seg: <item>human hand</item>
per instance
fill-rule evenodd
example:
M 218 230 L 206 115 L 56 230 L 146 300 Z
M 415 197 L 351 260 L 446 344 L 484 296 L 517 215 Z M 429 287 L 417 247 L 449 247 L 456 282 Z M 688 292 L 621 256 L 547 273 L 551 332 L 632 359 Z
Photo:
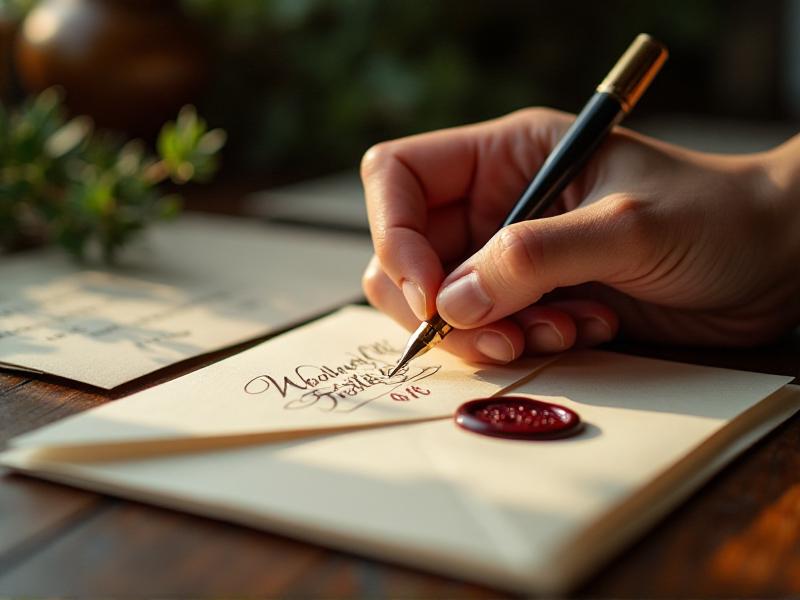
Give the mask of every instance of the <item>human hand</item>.
M 363 158 L 362 171 L 375 254 L 362 280 L 368 300 L 410 330 L 436 311 L 456 328 L 442 346 L 472 361 L 507 362 L 525 353 L 553 353 L 575 346 L 592 346 L 612 339 L 620 328 L 635 338 L 672 343 L 715 345 L 751 345 L 770 341 L 800 321 L 800 203 L 788 190 L 800 196 L 800 143 L 794 141 L 767 153 L 735 156 L 702 154 L 667 144 L 617 127 L 547 217 L 509 226 L 494 234 L 515 201 L 574 117 L 546 109 L 526 109 L 494 121 L 415 136 L 374 146 Z

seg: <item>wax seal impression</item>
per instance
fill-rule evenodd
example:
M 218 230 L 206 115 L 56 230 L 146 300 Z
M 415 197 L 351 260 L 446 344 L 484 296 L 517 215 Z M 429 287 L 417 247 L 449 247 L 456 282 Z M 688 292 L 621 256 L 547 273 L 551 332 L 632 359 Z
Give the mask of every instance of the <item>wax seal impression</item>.
M 455 421 L 461 428 L 480 434 L 513 439 L 544 440 L 568 437 L 582 431 L 583 424 L 578 414 L 569 408 L 549 402 L 518 396 L 508 396 L 474 400 L 461 405 L 455 413 Z

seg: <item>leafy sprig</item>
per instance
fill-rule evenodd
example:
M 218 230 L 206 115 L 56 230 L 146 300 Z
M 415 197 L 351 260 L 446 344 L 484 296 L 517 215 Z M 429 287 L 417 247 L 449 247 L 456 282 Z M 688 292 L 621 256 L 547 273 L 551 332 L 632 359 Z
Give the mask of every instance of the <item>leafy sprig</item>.
M 191 181 L 207 181 L 217 169 L 220 150 L 225 142 L 225 133 L 218 129 L 209 130 L 192 106 L 183 107 L 175 121 L 165 124 L 158 137 L 156 155 L 147 151 L 143 142 L 136 140 L 125 142 L 107 132 L 95 131 L 91 119 L 81 116 L 67 119 L 60 92 L 50 88 L 28 101 L 15 112 L 0 106 L 0 247 L 11 248 L 32 241 L 59 244 L 74 256 L 82 258 L 92 249 L 97 249 L 106 260 L 112 261 L 117 251 L 151 223 L 173 217 L 179 211 L 180 201 L 177 196 L 164 194 L 158 185 L 168 180 L 180 185 Z

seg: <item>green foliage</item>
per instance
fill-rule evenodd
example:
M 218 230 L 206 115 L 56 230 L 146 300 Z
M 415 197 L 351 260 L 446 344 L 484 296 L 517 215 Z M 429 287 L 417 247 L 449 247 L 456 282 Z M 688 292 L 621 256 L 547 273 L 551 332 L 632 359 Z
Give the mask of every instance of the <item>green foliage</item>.
M 226 140 L 223 130 L 209 130 L 191 106 L 182 109 L 176 121 L 165 124 L 158 137 L 158 156 L 147 152 L 143 143 L 137 139 L 124 143 L 108 133 L 94 131 L 91 120 L 86 117 L 66 119 L 58 90 L 50 89 L 29 100 L 18 111 L 10 112 L 0 105 L 0 247 L 13 247 L 29 241 L 56 242 L 76 257 L 83 257 L 90 248 L 98 248 L 106 260 L 112 260 L 116 251 L 150 223 L 177 215 L 180 198 L 162 193 L 158 185 L 168 179 L 177 184 L 207 180 L 216 170 L 219 151 Z
M 5 16 L 16 18 L 23 16 L 30 10 L 37 0 L 0 0 L 0 17 Z
M 175 122 L 167 123 L 162 129 L 158 138 L 157 146 L 165 167 L 175 182 L 184 183 L 191 180 L 206 181 L 213 175 L 217 167 L 217 155 L 225 142 L 225 132 L 219 129 L 208 131 L 205 121 L 199 119 L 194 108 L 188 105 L 181 110 Z

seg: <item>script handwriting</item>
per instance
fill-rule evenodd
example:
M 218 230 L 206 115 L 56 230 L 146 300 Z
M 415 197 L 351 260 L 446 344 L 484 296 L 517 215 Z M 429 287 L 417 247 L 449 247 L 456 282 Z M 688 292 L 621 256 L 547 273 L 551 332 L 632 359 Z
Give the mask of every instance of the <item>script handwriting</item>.
M 285 409 L 304 409 L 312 407 L 328 412 L 352 412 L 371 402 L 383 398 L 403 402 L 427 396 L 431 393 L 427 388 L 414 384 L 431 376 L 440 370 L 441 366 L 421 366 L 407 365 L 392 377 L 388 375 L 401 351 L 384 340 L 371 344 L 360 346 L 354 352 L 346 353 L 346 358 L 332 365 L 301 364 L 286 374 L 279 375 L 263 374 L 253 378 L 244 385 L 243 391 L 250 395 L 263 394 L 283 400 Z
M 192 332 L 184 327 L 181 319 L 192 310 L 214 306 L 236 309 L 244 301 L 229 291 L 220 289 L 196 290 L 187 294 L 159 296 L 157 286 L 144 285 L 137 281 L 106 274 L 87 272 L 73 277 L 64 282 L 53 284 L 53 290 L 43 287 L 32 298 L 24 299 L 0 300 L 0 345 L 12 345 L 20 339 L 30 343 L 58 344 L 67 338 L 74 337 L 112 342 L 125 340 L 142 350 L 148 350 L 168 342 L 190 337 Z

